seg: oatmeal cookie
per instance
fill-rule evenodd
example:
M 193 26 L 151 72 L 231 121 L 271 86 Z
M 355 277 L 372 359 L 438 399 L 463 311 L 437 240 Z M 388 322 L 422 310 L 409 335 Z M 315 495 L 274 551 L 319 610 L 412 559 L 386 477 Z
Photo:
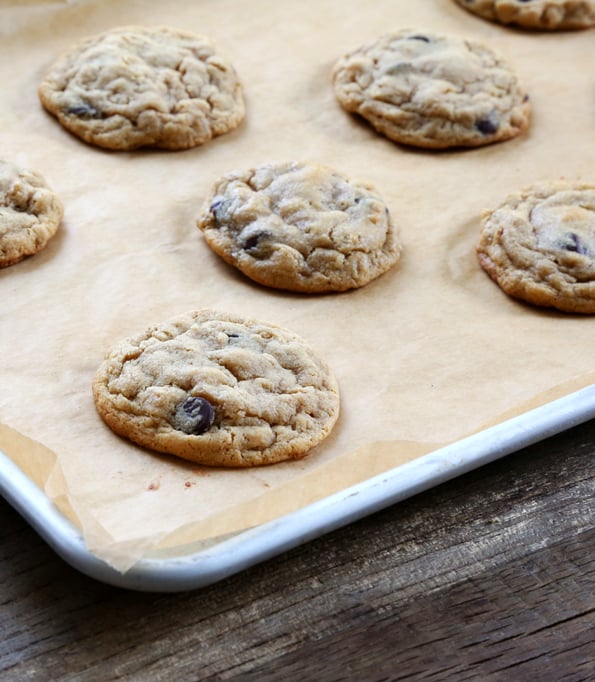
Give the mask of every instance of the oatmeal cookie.
M 90 144 L 114 150 L 130 150 L 146 146 L 174 150 L 182 150 L 200 145 L 237 127 L 244 117 L 244 103 L 241 85 L 233 66 L 222 58 L 207 39 L 167 27 L 122 27 L 84 39 L 55 61 L 39 86 L 39 96 L 43 105 L 67 129 Z
M 332 75 L 336 97 L 345 110 L 359 114 L 377 130 L 393 141 L 424 148 L 475 147 L 514 138 L 526 130 L 529 124 L 530 106 L 528 96 L 522 91 L 515 73 L 502 59 L 489 48 L 474 40 L 414 30 L 404 30 L 381 37 L 349 53 L 336 62 Z
M 384 273 L 398 261 L 401 253 L 401 245 L 387 207 L 375 189 L 367 184 L 357 184 L 335 170 L 319 164 L 298 162 L 264 164 L 259 167 L 227 174 L 216 183 L 197 224 L 209 246 L 227 262 L 255 281 L 269 287 L 308 293 L 339 291 L 360 287 Z
M 249 467 L 302 458 L 329 434 L 339 414 L 339 396 L 337 384 L 326 363 L 298 336 L 277 326 L 238 316 L 204 310 L 187 313 L 114 346 L 97 372 L 92 386 L 97 411 L 113 431 L 147 448 L 206 465 L 233 467 Z
M 569 313 L 595 313 L 595 184 L 541 183 L 511 195 L 497 209 L 483 213 L 481 235 L 477 249 L 480 264 L 505 292 L 511 296 L 539 306 L 552 307 Z
M 595 0 L 455 0 L 464 8 L 484 18 L 504 24 L 511 24 L 531 29 L 552 30 L 581 29 L 595 26 Z
M 47 185 L 43 177 L 37 172 L 17 167 L 11 163 L 0 161 L 0 267 L 8 266 L 38 252 L 45 247 L 50 238 L 56 233 L 63 215 L 63 206 L 61 200 Z

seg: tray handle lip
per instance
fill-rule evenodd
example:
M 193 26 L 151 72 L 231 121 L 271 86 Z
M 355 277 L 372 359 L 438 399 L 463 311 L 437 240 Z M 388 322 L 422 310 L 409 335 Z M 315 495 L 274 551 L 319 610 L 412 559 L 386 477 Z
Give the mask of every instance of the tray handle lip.
M 511 453 L 585 422 L 595 417 L 595 384 L 587 387 L 448 445 L 338 492 L 265 524 L 242 531 L 207 548 L 167 557 L 149 556 L 140 560 L 127 571 L 122 573 L 88 550 L 81 532 L 52 502 L 42 490 L 0 449 L 0 493 L 25 519 L 63 560 L 87 576 L 116 587 L 145 592 L 180 592 L 204 587 L 331 531 Z

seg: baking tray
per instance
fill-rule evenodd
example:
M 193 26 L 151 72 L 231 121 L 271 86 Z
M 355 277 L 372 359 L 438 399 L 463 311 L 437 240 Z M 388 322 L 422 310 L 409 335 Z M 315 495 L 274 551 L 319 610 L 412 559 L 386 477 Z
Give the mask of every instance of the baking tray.
M 57 453 L 68 438 L 68 455 L 93 457 L 86 430 L 97 417 L 87 386 L 101 356 L 115 341 L 171 315 L 172 304 L 180 311 L 195 309 L 197 300 L 231 312 L 239 305 L 253 317 L 289 328 L 307 339 L 331 364 L 342 388 L 343 427 L 328 442 L 341 456 L 362 445 L 360 425 L 366 423 L 375 442 L 424 443 L 431 423 L 433 439 L 448 445 L 270 522 L 234 534 L 147 554 L 123 574 L 89 551 L 82 533 L 14 462 L 0 452 L 0 492 L 60 556 L 79 571 L 103 582 L 141 591 L 180 591 L 202 587 L 364 516 L 595 416 L 595 390 L 593 386 L 465 438 L 460 437 L 507 410 L 592 371 L 584 318 L 526 310 L 510 301 L 481 271 L 474 254 L 479 212 L 540 176 L 589 177 L 593 167 L 593 149 L 583 141 L 592 137 L 593 125 L 589 69 L 576 70 L 576 63 L 592 64 L 592 38 L 584 32 L 551 35 L 512 31 L 475 17 L 453 2 L 378 0 L 372 12 L 355 2 L 324 0 L 313 9 L 295 3 L 255 2 L 126 2 L 87 0 L 39 4 L 34 12 L 12 6 L 3 13 L 4 87 L 1 140 L 5 155 L 43 172 L 68 209 L 65 230 L 35 262 L 36 276 L 28 276 L 26 266 L 4 295 L 6 330 L 19 341 L 19 351 L 2 386 L 2 421 Z M 247 286 L 202 249 L 194 226 L 197 211 L 213 180 L 229 170 L 296 156 L 326 163 L 378 186 L 399 217 L 406 249 L 400 266 L 361 292 L 318 298 L 316 304 Z M 115 156 L 77 143 L 39 109 L 38 80 L 54 54 L 86 35 L 117 25 L 146 23 L 178 25 L 211 37 L 240 69 L 249 104 L 245 126 L 201 149 L 174 156 L 161 153 Z M 410 25 L 474 36 L 506 54 L 531 92 L 536 123 L 522 139 L 477 150 L 441 154 L 399 149 L 340 111 L 328 80 L 331 67 L 339 55 L 388 29 Z M 31 384 L 45 410 L 34 427 L 18 407 L 31 401 Z M 369 387 L 391 375 L 399 392 L 360 390 L 360 373 Z M 375 323 L 384 331 L 374 353 L 358 353 L 370 343 L 369 325 Z M 113 455 L 113 435 L 99 432 L 98 451 Z M 567 353 L 569 335 L 581 346 L 581 352 Z M 41 355 L 28 382 L 22 371 Z M 326 319 L 341 320 L 329 333 Z M 83 281 L 84 295 L 71 294 Z M 98 265 L 89 278 L 89 262 Z M 138 205 L 147 219 L 138 220 Z
M 594 384 L 404 464 L 268 523 L 229 536 L 194 545 L 187 545 L 149 554 L 123 573 L 116 570 L 88 550 L 79 529 L 60 512 L 45 494 L 7 455 L 0 451 L 0 493 L 31 525 L 62 559 L 81 572 L 99 581 L 126 589 L 150 592 L 182 592 L 207 586 L 324 534 L 437 485 L 595 417 L 595 388 Z

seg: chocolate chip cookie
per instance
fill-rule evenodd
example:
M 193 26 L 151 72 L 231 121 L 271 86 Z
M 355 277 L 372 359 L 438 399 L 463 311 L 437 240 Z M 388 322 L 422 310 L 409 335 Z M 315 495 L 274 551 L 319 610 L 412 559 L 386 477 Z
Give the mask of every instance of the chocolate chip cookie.
M 520 87 L 517 76 L 504 60 L 489 48 L 474 40 L 428 32 L 402 30 L 379 38 L 354 50 L 337 61 L 332 76 L 336 97 L 345 110 L 359 114 L 377 130 L 393 141 L 424 148 L 474 147 L 502 141 L 518 136 L 528 128 L 530 111 L 529 99 Z
M 244 103 L 241 85 L 233 66 L 220 56 L 208 40 L 190 33 L 166 27 L 123 27 L 84 39 L 55 61 L 39 86 L 39 96 L 43 105 L 68 130 L 92 145 L 115 150 L 130 150 L 142 147 L 156 147 L 171 150 L 182 150 L 200 145 L 237 127 L 244 117 Z
M 97 411 L 113 431 L 147 448 L 206 465 L 233 467 L 249 467 L 302 458 L 329 434 L 339 414 L 339 394 L 336 382 L 326 363 L 296 334 L 273 325 L 243 317 L 205 310 L 190 312 L 152 328 L 115 346 L 98 369 L 92 386 Z
M 511 195 L 497 209 L 483 213 L 481 235 L 477 249 L 480 264 L 505 292 L 511 296 L 539 306 L 552 307 L 569 313 L 595 313 L 595 185 L 553 182 L 539 184 Z
M 197 223 L 210 247 L 225 260 L 253 280 L 268 287 L 307 293 L 334 292 L 360 287 L 384 273 L 398 261 L 401 253 L 401 245 L 386 204 L 372 185 L 355 183 L 342 174 L 324 165 L 300 162 L 268 163 L 245 171 L 231 172 L 216 182 Z
M 8 266 L 40 251 L 57 231 L 63 215 L 63 206 L 61 200 L 47 185 L 43 177 L 35 171 L 20 168 L 11 163 L 0 161 L 0 267 Z
M 595 0 L 455 0 L 462 6 L 468 10 L 484 18 L 504 24 L 511 24 L 527 28 L 547 30 L 584 29 L 595 25 Z

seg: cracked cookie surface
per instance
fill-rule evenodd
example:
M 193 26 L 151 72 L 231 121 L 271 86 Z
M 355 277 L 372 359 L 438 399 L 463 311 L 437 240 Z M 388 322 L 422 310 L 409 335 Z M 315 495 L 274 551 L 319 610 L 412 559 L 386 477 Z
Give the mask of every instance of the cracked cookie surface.
M 114 432 L 150 449 L 202 464 L 215 466 L 248 467 L 302 458 L 331 432 L 339 413 L 339 394 L 336 382 L 326 363 L 296 334 L 271 324 L 203 309 L 183 314 L 115 346 L 98 369 L 93 384 L 94 399 L 99 414 Z
M 412 30 L 405 30 L 383 36 L 348 53 L 335 64 L 332 75 L 336 97 L 344 109 L 362 116 L 379 132 L 395 142 L 426 148 L 473 147 L 502 141 L 518 136 L 528 128 L 530 111 L 528 96 L 522 91 L 515 73 L 500 56 L 479 42 L 458 37 Z
M 212 44 L 203 37 L 166 27 L 122 27 L 82 40 L 55 61 L 39 85 L 39 96 L 43 105 L 68 130 L 89 144 L 115 150 L 130 150 L 142 147 L 156 147 L 171 150 L 183 150 L 200 145 L 237 127 L 244 118 L 244 103 L 241 85 L 233 66 L 218 54 Z
M 595 313 L 595 185 L 552 182 L 539 184 L 511 195 L 496 210 L 483 212 L 480 238 L 477 249 L 480 264 L 505 292 L 511 296 L 539 306 L 552 307 L 569 313 Z
M 550 30 L 583 29 L 595 26 L 595 0 L 454 0 L 460 5 L 471 12 L 489 20 L 498 22 L 502 24 L 511 24 L 527 28 Z
M 269 287 L 307 293 L 342 291 L 363 286 L 388 270 L 400 259 L 401 245 L 388 209 L 378 193 L 371 185 L 356 183 L 329 167 L 314 163 L 286 162 L 265 164 L 256 168 L 229 173 L 216 182 L 197 224 L 209 246 L 227 262 L 255 281 Z
M 10 266 L 43 249 L 52 236 L 56 233 L 63 215 L 63 206 L 61 200 L 47 185 L 43 177 L 38 172 L 18 167 L 10 162 L 0 161 L 0 267 Z

